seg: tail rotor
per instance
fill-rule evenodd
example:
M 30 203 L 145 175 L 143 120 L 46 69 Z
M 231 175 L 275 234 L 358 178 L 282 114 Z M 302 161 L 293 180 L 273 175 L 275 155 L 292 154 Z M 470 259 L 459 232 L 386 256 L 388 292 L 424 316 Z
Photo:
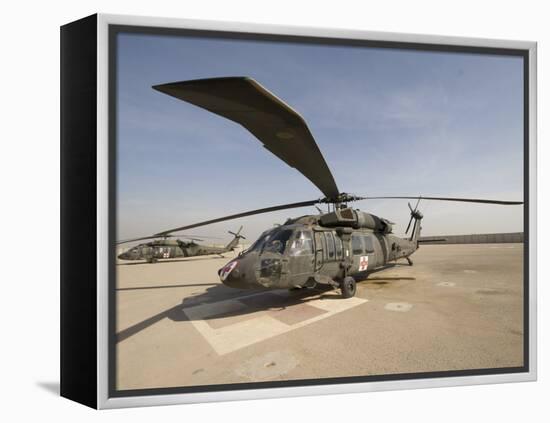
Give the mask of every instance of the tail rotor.
M 410 203 L 408 201 L 408 206 L 411 211 L 411 216 L 406 229 L 405 234 L 408 234 L 408 232 L 410 228 L 411 224 L 413 220 L 413 217 L 414 211 Z
M 228 233 L 234 236 L 234 238 L 227 244 L 225 248 L 228 250 L 233 250 L 238 246 L 240 238 L 241 239 L 247 239 L 242 235 L 240 234 L 242 229 L 244 229 L 242 225 L 237 232 L 228 231 Z
M 419 231 L 417 231 L 417 226 L 423 217 L 422 213 L 418 210 L 419 202 L 420 204 L 421 197 L 419 197 L 415 206 L 413 210 L 413 208 L 409 202 L 408 206 L 411 212 L 411 216 L 405 232 L 405 234 L 408 234 L 410 228 L 413 221 L 414 220 L 413 230 L 412 231 L 411 240 L 413 240 L 419 236 Z
M 235 233 L 231 231 L 229 231 L 227 232 L 235 237 L 235 239 L 245 239 L 247 238 L 242 235 L 240 235 L 240 233 L 243 228 L 243 226 L 240 226 L 239 230 Z

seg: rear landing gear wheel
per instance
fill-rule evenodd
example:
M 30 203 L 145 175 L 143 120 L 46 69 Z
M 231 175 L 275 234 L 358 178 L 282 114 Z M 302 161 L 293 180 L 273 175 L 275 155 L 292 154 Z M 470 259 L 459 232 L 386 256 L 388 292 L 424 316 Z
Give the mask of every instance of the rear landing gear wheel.
M 356 282 L 354 278 L 350 276 L 346 276 L 340 283 L 340 287 L 343 299 L 344 298 L 350 298 L 354 296 L 356 292 Z

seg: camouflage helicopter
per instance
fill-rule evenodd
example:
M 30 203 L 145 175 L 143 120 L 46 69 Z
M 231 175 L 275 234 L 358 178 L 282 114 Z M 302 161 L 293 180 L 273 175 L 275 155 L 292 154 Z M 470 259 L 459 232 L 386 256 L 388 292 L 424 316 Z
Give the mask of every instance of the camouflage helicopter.
M 233 251 L 237 246 L 240 239 L 247 239 L 240 233 L 243 227 L 241 226 L 237 232 L 227 231 L 234 237 L 226 246 L 222 247 L 209 246 L 198 244 L 194 241 L 203 241 L 202 239 L 196 238 L 192 235 L 183 236 L 166 234 L 156 238 L 162 238 L 137 245 L 118 255 L 118 258 L 124 260 L 144 260 L 149 263 L 154 263 L 161 259 L 167 259 L 207 255 L 218 255 L 223 257 L 223 253 Z M 121 244 L 148 238 L 147 237 L 138 239 L 128 240 L 118 242 L 117 244 Z M 168 238 L 185 238 L 186 242 L 180 239 L 169 239 Z M 201 238 L 213 238 L 203 236 Z
M 328 167 L 316 143 L 303 118 L 287 104 L 249 77 L 226 77 L 178 82 L 153 86 L 156 90 L 204 109 L 242 125 L 260 141 L 267 150 L 304 175 L 324 194 L 323 198 L 257 209 L 183 226 L 154 234 L 161 236 L 210 224 L 274 211 L 325 204 L 329 207 L 329 212 L 288 219 L 284 224 L 266 231 L 246 250 L 242 252 L 218 271 L 220 280 L 226 285 L 235 288 L 266 289 L 291 289 L 325 284 L 341 289 L 343 298 L 355 296 L 356 280 L 364 279 L 370 271 L 383 268 L 399 259 L 405 259 L 412 265 L 411 255 L 418 249 L 423 215 L 418 209 L 420 199 L 506 205 L 517 205 L 523 202 L 464 198 L 404 196 L 363 197 L 340 192 Z M 413 223 L 411 235 L 404 239 L 393 234 L 393 223 L 386 219 L 349 207 L 347 203 L 368 199 L 414 199 L 418 201 L 414 208 L 409 204 L 410 218 L 406 234 Z

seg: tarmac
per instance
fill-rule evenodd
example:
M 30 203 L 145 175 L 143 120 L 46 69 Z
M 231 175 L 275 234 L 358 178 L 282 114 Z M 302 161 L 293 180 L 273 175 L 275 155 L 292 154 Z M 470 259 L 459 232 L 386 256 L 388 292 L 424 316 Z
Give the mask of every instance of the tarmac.
M 424 245 L 412 256 L 414 266 L 403 263 L 369 275 L 368 279 L 358 283 L 356 297 L 342 300 L 339 290 L 314 289 L 263 291 L 237 290 L 224 286 L 218 279 L 217 270 L 233 257 L 235 253 L 227 253 L 224 258 L 208 256 L 169 260 L 151 264 L 119 261 L 117 265 L 116 320 L 117 344 L 116 387 L 120 390 L 325 378 L 514 367 L 523 366 L 523 244 L 479 244 L 475 245 Z

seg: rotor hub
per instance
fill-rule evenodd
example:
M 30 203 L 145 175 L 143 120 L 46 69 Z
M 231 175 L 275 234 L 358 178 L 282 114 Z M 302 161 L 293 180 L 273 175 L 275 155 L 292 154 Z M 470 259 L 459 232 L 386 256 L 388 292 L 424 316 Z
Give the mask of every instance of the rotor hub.
M 342 192 L 337 195 L 336 197 L 332 198 L 325 197 L 319 200 L 320 203 L 325 203 L 334 204 L 338 206 L 339 208 L 343 208 L 347 207 L 346 203 L 361 200 L 366 198 Z

